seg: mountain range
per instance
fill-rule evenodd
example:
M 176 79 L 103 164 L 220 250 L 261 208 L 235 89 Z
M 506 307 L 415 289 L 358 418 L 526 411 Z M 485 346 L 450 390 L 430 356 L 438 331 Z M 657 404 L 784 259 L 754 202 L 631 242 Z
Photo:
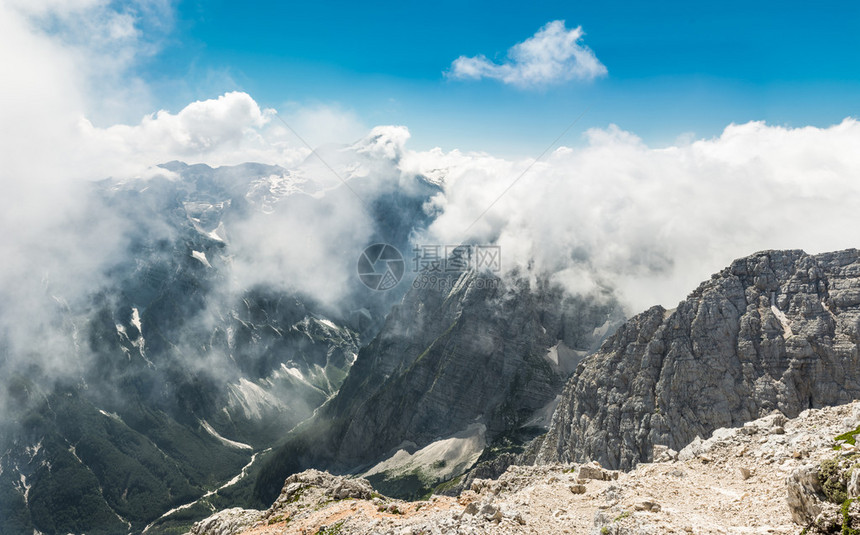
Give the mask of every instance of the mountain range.
M 807 409 L 847 403 L 860 395 L 857 346 L 860 311 L 860 253 L 854 250 L 812 255 L 799 251 L 764 251 L 736 261 L 703 283 L 672 311 L 656 306 L 625 321 L 623 307 L 610 287 L 576 294 L 527 264 L 496 270 L 469 267 L 450 271 L 407 265 L 422 233 L 433 223 L 432 199 L 444 189 L 444 171 L 428 177 L 400 171 L 397 148 L 379 132 L 350 147 L 326 147 L 295 169 L 255 164 L 216 168 L 173 162 L 160 166 L 151 178 L 128 180 L 107 179 L 92 184 L 87 198 L 93 215 L 126 222 L 121 246 L 99 272 L 91 273 L 83 292 L 44 283 L 46 339 L 58 342 L 23 349 L 0 337 L 3 413 L 0 423 L 0 533 L 182 533 L 215 510 L 236 506 L 264 508 L 277 499 L 288 477 L 312 469 L 365 478 L 384 495 L 410 499 L 461 492 L 478 478 L 498 477 L 508 466 L 598 461 L 604 467 L 626 470 L 653 460 L 657 451 L 678 450 L 720 428 L 737 427 L 777 410 L 792 418 Z M 384 269 L 391 256 L 361 264 L 365 247 L 383 243 L 404 254 L 391 289 L 379 291 L 360 282 L 361 269 Z
M 127 222 L 121 245 L 101 272 L 90 274 L 83 292 L 44 283 L 43 311 L 49 331 L 44 336 L 59 340 L 47 350 L 21 350 L 0 339 L 4 415 L 0 419 L 0 533 L 138 533 L 172 509 L 195 502 L 235 479 L 265 452 L 339 390 L 363 343 L 380 329 L 387 310 L 408 288 L 377 293 L 357 283 L 339 292 L 336 305 L 286 280 L 256 278 L 258 247 L 279 235 L 290 237 L 292 228 L 280 228 L 297 212 L 313 210 L 324 212 L 359 194 L 305 177 L 306 168 L 291 169 L 255 164 L 217 168 L 173 162 L 160 166 L 153 177 L 134 180 L 108 179 L 92 184 L 86 200 L 93 216 Z M 365 224 L 367 241 L 390 243 L 407 251 L 409 233 L 427 223 L 421 206 L 439 187 L 419 177 L 411 184 L 376 192 L 367 180 L 362 191 L 373 215 Z M 378 137 L 328 156 L 328 161 L 348 160 L 337 173 L 367 174 L 366 165 L 379 177 L 394 173 L 391 158 L 380 159 L 361 151 L 380 141 Z M 330 259 L 333 269 L 352 273 L 361 248 Z M 201 506 L 181 509 L 171 520 L 180 523 L 210 510 Z M 148 529 L 152 532 L 175 530 L 170 522 Z M 297 256 L 303 254 L 302 239 L 293 239 Z M 306 166 L 320 165 L 312 158 Z

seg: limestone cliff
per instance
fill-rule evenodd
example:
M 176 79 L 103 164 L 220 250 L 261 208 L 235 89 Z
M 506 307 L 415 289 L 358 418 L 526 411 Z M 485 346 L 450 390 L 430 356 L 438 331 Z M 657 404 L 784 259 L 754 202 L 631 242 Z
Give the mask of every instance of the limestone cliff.
M 290 434 L 285 445 L 262 473 L 256 492 L 263 503 L 271 502 L 286 476 L 311 467 L 344 473 L 364 470 L 402 450 L 410 454 L 428 445 L 477 426 L 482 426 L 486 444 L 527 424 L 555 401 L 581 356 L 598 345 L 608 329 L 620 323 L 620 312 L 613 299 L 575 298 L 566 295 L 560 288 L 521 279 L 507 283 L 468 272 L 441 278 L 443 284 L 411 290 L 400 304 L 392 310 L 378 336 L 362 349 L 340 392 L 311 419 Z M 385 491 L 407 496 L 409 492 L 385 487 Z
M 537 463 L 595 460 L 608 467 L 627 469 L 652 459 L 654 444 L 679 450 L 698 436 L 706 438 L 717 428 L 739 426 L 777 409 L 792 418 L 805 409 L 841 404 L 860 397 L 860 363 L 857 346 L 860 326 L 860 252 L 854 250 L 812 255 L 797 250 L 761 252 L 736 261 L 704 283 L 673 311 L 656 306 L 633 318 L 604 343 L 598 352 L 584 359 L 567 384 L 548 433 L 538 452 Z

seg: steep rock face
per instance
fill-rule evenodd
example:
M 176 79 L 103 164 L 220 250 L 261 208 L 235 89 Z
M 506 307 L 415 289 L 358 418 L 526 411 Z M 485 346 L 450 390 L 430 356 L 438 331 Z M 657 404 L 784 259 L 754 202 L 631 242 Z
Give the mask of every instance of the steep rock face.
M 860 363 L 857 345 L 860 326 L 860 251 L 849 250 L 812 256 L 798 251 L 764 251 L 736 261 L 701 285 L 672 312 L 656 306 L 627 322 L 593 355 L 584 359 L 566 386 L 550 430 L 539 449 L 537 463 L 595 459 L 605 466 L 626 469 L 652 458 L 652 446 L 658 443 L 679 451 L 697 436 L 705 438 L 717 428 L 738 426 L 776 409 L 792 418 L 805 409 L 845 403 L 860 396 Z
M 611 297 L 601 301 L 567 297 L 561 289 L 539 284 L 535 288 L 525 281 L 509 284 L 470 273 L 446 277 L 436 287 L 413 289 L 389 315 L 379 335 L 362 350 L 337 396 L 321 408 L 317 415 L 293 433 L 262 475 L 257 487 L 258 499 L 270 503 L 285 477 L 310 467 L 343 472 L 360 471 L 402 449 L 410 453 L 479 422 L 486 427 L 487 442 L 524 425 L 559 394 L 569 371 L 587 350 L 598 345 L 610 325 L 620 320 L 620 313 Z
M 41 302 L 33 343 L 13 344 L 9 334 L 34 324 L 4 286 L 0 288 L 0 432 L 0 533 L 136 533 L 171 509 L 190 502 L 239 475 L 254 453 L 273 445 L 337 391 L 356 357 L 362 336 L 371 338 L 403 291 L 374 292 L 355 281 L 334 307 L 325 305 L 301 284 L 284 284 L 280 277 L 240 277 L 237 262 L 256 265 L 269 254 L 254 247 L 253 229 L 284 236 L 284 214 L 302 214 L 309 223 L 328 206 L 342 206 L 344 200 L 356 202 L 350 189 L 325 187 L 316 180 L 323 175 L 305 166 L 293 170 L 258 164 L 214 168 L 171 161 L 153 177 L 123 181 L 111 179 L 88 185 L 83 199 L 93 220 L 115 221 L 122 233 L 105 263 L 71 288 L 44 276 L 42 289 L 25 301 Z M 421 207 L 439 189 L 421 177 L 401 176 L 394 162 L 355 151 L 338 151 L 341 165 L 364 165 L 362 175 L 349 186 L 370 203 L 368 238 L 406 249 L 409 234 L 430 219 Z M 147 533 L 176 530 L 192 512 L 187 509 L 154 525 Z M 363 243 L 351 243 L 356 250 L 330 260 L 343 263 L 350 274 Z M 228 501 L 242 503 L 244 486 L 232 485 Z M 297 232 L 302 237 L 277 243 L 275 249 L 314 239 Z M 393 180 L 398 186 L 393 193 L 385 193 Z M 195 510 L 208 511 L 205 499 Z

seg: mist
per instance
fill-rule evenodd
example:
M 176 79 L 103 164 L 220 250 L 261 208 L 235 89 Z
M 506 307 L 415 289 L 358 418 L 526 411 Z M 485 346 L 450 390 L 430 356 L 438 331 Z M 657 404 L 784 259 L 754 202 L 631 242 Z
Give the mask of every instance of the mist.
M 93 302 L 105 288 L 107 272 L 129 260 L 129 247 L 145 228 L 149 241 L 174 240 L 175 228 L 154 217 L 144 220 L 116 208 L 108 192 L 127 187 L 142 193 L 159 181 L 185 187 L 182 173 L 164 163 L 174 161 L 218 167 L 256 162 L 272 168 L 222 168 L 237 189 L 207 203 L 233 202 L 234 211 L 206 252 L 216 285 L 197 320 L 207 325 L 254 288 L 268 288 L 287 295 L 301 294 L 324 315 L 344 319 L 375 295 L 359 283 L 355 263 L 363 248 L 381 240 L 396 241 L 409 263 L 410 248 L 419 245 L 495 244 L 501 247 L 503 271 L 554 280 L 574 295 L 615 295 L 631 315 L 657 303 L 670 308 L 701 282 L 736 258 L 762 249 L 800 248 L 812 253 L 855 246 L 860 235 L 857 224 L 860 125 L 853 117 L 828 127 L 790 127 L 754 122 L 727 125 L 718 137 L 697 140 L 685 134 L 670 146 L 651 147 L 636 135 L 611 124 L 571 137 L 541 160 L 508 158 L 505 154 L 410 149 L 408 125 L 368 127 L 351 111 L 338 106 L 287 104 L 281 112 L 261 105 L 249 94 L 238 90 L 192 102 L 178 111 L 155 110 L 146 84 L 134 68 L 156 51 L 171 25 L 170 4 L 120 12 L 105 2 L 83 1 L 65 4 L 9 2 L 0 6 L 0 29 L 10 42 L 0 57 L 22 74 L 6 82 L 10 97 L 0 104 L 0 118 L 11 127 L 3 133 L 0 185 L 5 202 L 0 217 L 0 324 L 4 366 L 22 370 L 33 363 L 51 377 L 77 376 L 93 358 L 77 336 Z M 384 303 L 389 305 L 408 288 L 409 274 Z M 420 210 L 402 208 L 404 200 L 421 200 Z M 185 351 L 191 359 L 224 358 Z M 197 370 L 214 368 L 188 362 Z
M 759 122 L 727 126 L 720 136 L 656 148 L 616 126 L 586 131 L 582 146 L 557 148 L 544 161 L 512 161 L 497 157 L 438 151 L 411 153 L 405 164 L 412 169 L 428 168 L 445 170 L 445 189 L 427 207 L 439 215 L 421 240 L 446 243 L 491 242 L 501 245 L 505 269 L 523 265 L 535 273 L 550 274 L 574 293 L 586 293 L 597 287 L 614 290 L 631 315 L 657 303 L 671 308 L 704 280 L 737 258 L 765 249 L 801 249 L 814 253 L 857 246 L 860 230 L 855 224 L 855 208 L 860 200 L 860 156 L 850 148 L 860 142 L 860 123 L 851 117 L 828 128 L 772 126 Z M 476 216 L 492 204 L 492 208 L 480 219 Z M 516 184 L 499 198 L 506 186 Z

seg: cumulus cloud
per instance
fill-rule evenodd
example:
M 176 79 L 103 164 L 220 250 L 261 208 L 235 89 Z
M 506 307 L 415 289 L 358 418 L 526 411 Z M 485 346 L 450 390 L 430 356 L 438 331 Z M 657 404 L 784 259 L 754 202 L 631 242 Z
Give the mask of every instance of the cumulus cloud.
M 135 74 L 135 66 L 159 51 L 164 40 L 173 27 L 173 2 L 169 0 L 135 0 L 119 3 L 106 0 L 7 0 L 0 7 L 0 19 L 4 19 L 13 33 L 4 33 L 6 54 L 14 55 L 15 74 L 22 72 L 56 77 L 53 85 L 34 86 L 28 76 L 16 81 L 30 90 L 17 104 L 33 104 L 46 97 L 66 99 L 69 110 L 74 109 L 100 121 L 115 121 L 152 106 L 147 84 Z
M 860 121 L 849 119 L 827 128 L 787 128 L 756 122 L 728 126 L 720 136 L 664 148 L 651 148 L 635 135 L 615 127 L 587 131 L 585 147 L 557 149 L 546 161 L 535 163 L 516 185 L 465 235 L 466 229 L 532 161 L 512 161 L 487 155 L 434 151 L 407 154 L 405 168 L 439 169 L 445 175 L 445 190 L 426 208 L 439 215 L 425 236 L 418 238 L 426 243 L 497 243 L 502 246 L 503 268 L 518 266 L 553 275 L 577 294 L 603 287 L 612 289 L 622 296 L 631 314 L 657 303 L 672 307 L 700 282 L 735 259 L 763 249 L 800 248 L 812 253 L 855 247 L 860 240 L 855 208 L 860 202 L 860 157 L 852 147 L 860 143 Z
M 140 123 L 132 125 L 117 124 L 101 129 L 82 117 L 78 124 L 78 138 L 90 164 L 88 168 L 93 175 L 133 176 L 143 173 L 147 166 L 173 160 L 181 160 L 187 163 L 206 163 L 213 166 L 232 165 L 252 161 L 293 166 L 311 153 L 280 123 L 275 121 L 275 109 L 263 109 L 245 92 L 229 92 L 217 98 L 193 102 L 175 114 L 163 110 L 143 117 Z
M 234 255 L 231 268 L 235 294 L 256 286 L 272 287 L 293 293 L 311 296 L 317 302 L 337 312 L 345 297 L 360 284 L 355 272 L 355 262 L 379 227 L 378 214 L 371 213 L 371 206 L 379 197 L 398 190 L 409 193 L 407 177 L 396 166 L 410 133 L 405 127 L 375 127 L 369 134 L 350 146 L 317 150 L 318 158 L 310 158 L 290 170 L 287 179 L 297 183 L 297 192 L 275 200 L 267 210 L 254 214 L 230 228 L 230 247 Z
M 550 275 L 575 294 L 608 287 L 622 296 L 631 314 L 658 302 L 670 307 L 701 281 L 736 258 L 766 248 L 802 248 L 812 253 L 854 246 L 860 241 L 855 209 L 860 203 L 859 123 L 852 118 L 826 128 L 785 128 L 757 122 L 728 126 L 717 138 L 685 141 L 663 148 L 653 148 L 632 133 L 613 126 L 588 131 L 582 147 L 562 147 L 540 162 L 475 153 L 407 150 L 409 131 L 404 127 L 376 127 L 356 145 L 322 147 L 319 161 L 271 111 L 262 107 L 248 94 L 237 92 L 195 102 L 176 112 L 163 110 L 130 120 L 105 123 L 93 119 L 102 79 L 111 95 L 137 94 L 137 82 L 127 72 L 137 53 L 153 45 L 142 27 L 170 22 L 161 8 L 149 13 L 144 3 L 118 12 L 103 0 L 0 2 L 0 33 L 9 45 L 0 49 L 0 61 L 18 75 L 5 80 L 0 119 L 6 125 L 0 146 L 0 184 L 6 201 L 0 215 L 0 296 L 0 337 L 30 352 L 65 355 L 49 348 L 70 345 L 51 310 L 79 307 L 99 284 L 104 268 L 123 256 L 131 223 L 89 200 L 85 180 L 144 176 L 150 166 L 170 160 L 221 165 L 253 161 L 282 165 L 288 171 L 267 187 L 274 191 L 289 181 L 320 186 L 311 193 L 287 196 L 282 205 L 235 223 L 230 232 L 232 293 L 256 284 L 309 293 L 325 304 L 335 305 L 354 283 L 354 261 L 379 224 L 366 209 L 380 194 L 409 187 L 420 174 L 444 185 L 424 208 L 436 218 L 425 233 L 413 237 L 416 244 L 498 243 L 502 248 L 503 268 Z M 492 78 L 521 87 L 535 87 L 575 78 L 588 80 L 606 73 L 606 69 L 582 42 L 582 28 L 568 30 L 557 20 L 510 50 L 507 62 L 495 64 L 482 56 L 455 60 L 450 75 L 456 78 Z M 334 107 L 291 108 L 283 118 L 315 146 L 356 137 L 365 130 L 354 115 Z M 523 171 L 523 178 L 483 216 L 478 218 Z M 73 21 L 89 16 L 85 32 L 76 32 Z M 114 59 L 106 52 L 113 47 L 124 50 Z M 84 33 L 99 36 L 90 43 Z
M 148 88 L 135 74 L 136 66 L 158 50 L 173 21 L 172 3 L 165 0 L 115 3 L 104 0 L 0 0 L 0 35 L 4 35 L 0 61 L 11 75 L 4 78 L 0 121 L 5 127 L 0 137 L 0 189 L 3 201 L 0 226 L 0 367 L 14 361 L 23 366 L 38 365 L 50 376 L 79 376 L 87 361 L 87 343 L 74 319 L 88 312 L 93 295 L 104 288 L 106 270 L 127 259 L 130 236 L 140 232 L 140 221 L 132 221 L 94 194 L 93 182 L 109 177 L 122 179 L 168 173 L 151 167 L 173 159 L 217 165 L 257 161 L 294 167 L 310 153 L 280 121 L 246 94 L 234 92 L 192 103 L 179 111 L 142 112 L 152 110 Z M 335 114 L 323 105 L 307 110 L 293 109 L 283 117 L 290 123 L 330 125 Z M 356 132 L 355 118 L 339 122 Z M 160 232 L 157 220 L 144 222 Z M 321 142 L 344 139 L 319 136 Z
M 590 48 L 581 43 L 584 33 L 581 26 L 568 30 L 561 19 L 546 24 L 536 34 L 522 42 L 515 45 L 508 51 L 507 60 L 501 63 L 496 63 L 481 55 L 471 57 L 461 56 L 452 63 L 448 76 L 455 79 L 475 79 L 490 78 L 522 88 L 541 87 L 575 79 L 588 81 L 607 74 L 607 69 L 598 59 Z
M 66 286 L 68 296 L 81 292 L 106 259 L 112 257 L 122 232 L 122 225 L 87 210 L 87 192 L 80 179 L 100 179 L 99 170 L 104 170 L 79 129 L 79 122 L 87 113 L 107 113 L 114 102 L 136 100 L 140 83 L 128 72 L 134 61 L 158 45 L 142 29 L 169 24 L 169 5 L 164 2 L 131 2 L 120 8 L 105 0 L 11 0 L 0 2 L 0 31 L 5 43 L 0 49 L 0 61 L 9 74 L 3 81 L 4 97 L 0 103 L 0 122 L 5 126 L 0 138 L 0 182 L 4 203 L 0 216 L 0 255 L 4 260 L 0 273 L 0 296 L 5 304 L 15 303 L 16 310 L 5 309 L 12 316 L 37 320 L 54 305 L 48 287 Z
M 134 176 L 145 173 L 147 167 L 173 159 L 219 165 L 253 161 L 294 165 L 311 152 L 269 109 L 262 109 L 248 94 L 236 92 L 192 103 L 177 112 L 162 110 L 150 114 L 153 107 L 146 83 L 135 75 L 136 66 L 159 50 L 173 23 L 172 3 L 166 0 L 117 3 L 106 0 L 8 0 L 0 4 L 0 32 L 4 37 L 4 46 L 0 51 L 0 61 L 13 75 L 4 80 L 4 98 L 0 106 L 0 119 L 7 127 L 0 138 L 0 154 L 4 162 L 0 177 L 8 189 L 23 196 L 39 196 L 45 204 L 45 190 L 60 190 L 79 180 L 94 180 L 109 176 Z M 282 117 L 313 144 L 353 141 L 366 130 L 352 113 L 324 105 L 305 107 L 290 105 Z

